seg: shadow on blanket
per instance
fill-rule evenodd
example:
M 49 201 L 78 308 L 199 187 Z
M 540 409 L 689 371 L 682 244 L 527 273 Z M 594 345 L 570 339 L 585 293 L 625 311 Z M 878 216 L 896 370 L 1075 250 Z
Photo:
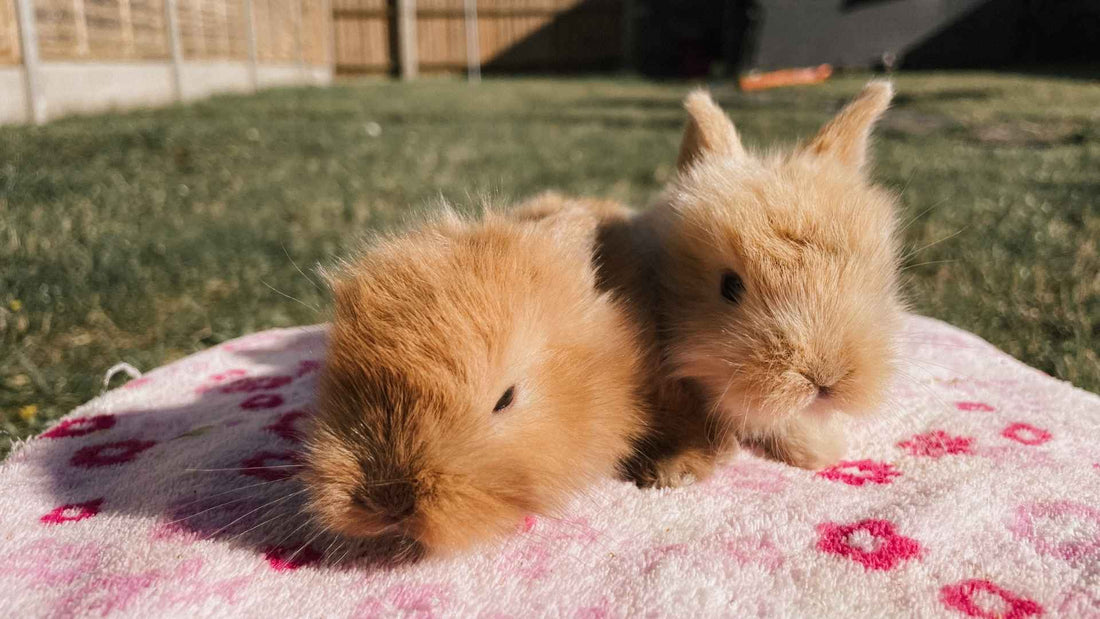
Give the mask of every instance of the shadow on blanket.
M 209 363 L 209 351 L 134 380 L 111 394 L 109 412 L 65 420 L 42 436 L 55 453 L 43 459 L 59 506 L 43 520 L 61 522 L 101 513 L 155 518 L 154 538 L 208 539 L 244 547 L 265 555 L 275 568 L 292 569 L 308 563 L 349 564 L 384 567 L 420 558 L 415 544 L 403 539 L 357 542 L 322 531 L 304 511 L 305 489 L 296 474 L 300 467 L 301 428 L 310 413 L 324 339 L 323 331 L 311 329 L 277 343 L 277 348 L 265 348 L 263 338 L 247 338 L 222 345 L 221 363 Z M 150 407 L 149 402 L 184 399 L 187 404 Z M 131 394 L 141 396 L 141 409 L 126 406 Z M 250 370 L 225 365 L 225 358 L 238 359 Z M 190 387 L 201 374 L 199 388 Z

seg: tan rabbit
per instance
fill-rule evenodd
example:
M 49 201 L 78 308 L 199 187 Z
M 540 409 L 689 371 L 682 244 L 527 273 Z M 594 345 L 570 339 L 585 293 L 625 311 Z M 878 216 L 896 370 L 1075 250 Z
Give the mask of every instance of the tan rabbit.
M 562 212 L 529 219 L 490 213 L 477 222 L 446 214 L 412 232 L 382 240 L 330 278 L 336 307 L 318 398 L 318 414 L 307 443 L 304 472 L 312 515 L 326 528 L 354 537 L 403 536 L 429 551 L 456 550 L 512 532 L 526 514 L 552 512 L 593 481 L 615 474 L 645 428 L 639 381 L 640 350 L 625 311 L 608 294 L 597 291 L 591 257 L 596 222 L 588 213 Z
M 533 219 L 557 213 L 589 212 L 600 220 L 595 242 L 598 288 L 618 296 L 642 345 L 641 381 L 649 414 L 649 431 L 625 466 L 626 476 L 640 486 L 676 487 L 710 475 L 718 456 L 733 454 L 737 447 L 736 436 L 724 431 L 706 415 L 704 394 L 695 383 L 673 376 L 668 367 L 659 324 L 658 241 L 650 222 L 651 213 L 638 216 L 629 208 L 615 201 L 565 196 L 551 191 L 530 199 L 516 208 L 514 216 Z
M 602 219 L 597 241 L 600 286 L 623 296 L 646 346 L 645 380 L 654 413 L 653 432 L 630 469 L 640 485 L 676 486 L 709 476 L 718 460 L 734 452 L 739 440 L 761 447 L 771 456 L 797 466 L 814 469 L 836 463 L 846 450 L 837 415 L 870 412 L 881 398 L 894 364 L 894 336 L 901 318 L 894 196 L 870 184 L 864 169 L 871 126 L 887 107 L 893 91 L 887 82 L 872 82 L 809 142 L 788 153 L 757 157 L 745 151 L 732 123 L 705 91 L 690 94 L 685 103 L 689 116 L 678 162 L 679 174 L 655 207 L 635 217 L 627 207 L 604 201 L 565 198 L 552 194 L 537 197 L 524 208 L 544 211 L 582 206 Z
M 660 285 L 658 313 L 669 373 L 701 386 L 706 404 L 721 426 L 776 458 L 812 470 L 835 463 L 845 453 L 845 440 L 837 422 L 839 414 L 856 415 L 874 410 L 895 366 L 895 338 L 902 314 L 899 285 L 896 196 L 872 184 L 865 171 L 871 127 L 887 108 L 893 92 L 889 82 L 873 81 L 811 140 L 788 153 L 756 156 L 745 151 L 731 122 L 705 91 L 690 94 L 685 103 L 689 118 L 678 161 L 679 174 L 658 206 L 646 215 L 644 223 L 656 236 Z

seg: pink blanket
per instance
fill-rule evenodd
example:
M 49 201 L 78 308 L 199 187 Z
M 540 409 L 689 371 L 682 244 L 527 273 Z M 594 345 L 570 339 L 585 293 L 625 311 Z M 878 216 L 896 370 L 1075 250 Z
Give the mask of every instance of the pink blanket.
M 0 610 L 4 616 L 494 616 L 849 616 L 1100 617 L 1100 399 L 1024 366 L 973 336 L 933 320 L 913 317 L 905 335 L 907 363 L 882 416 L 853 428 L 849 460 L 815 474 L 743 454 L 708 482 L 676 491 L 644 491 L 610 480 L 579 499 L 558 518 L 529 517 L 502 546 L 456 557 L 405 563 L 386 548 L 354 547 L 315 532 L 299 512 L 302 497 L 293 473 L 299 423 L 308 414 L 325 332 L 320 327 L 255 333 L 156 370 L 81 407 L 44 435 L 25 444 L 0 466 Z

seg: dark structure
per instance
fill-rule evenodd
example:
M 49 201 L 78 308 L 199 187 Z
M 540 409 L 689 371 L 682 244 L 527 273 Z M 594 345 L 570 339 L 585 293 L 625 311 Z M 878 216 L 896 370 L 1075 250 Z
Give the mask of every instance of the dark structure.
M 1100 62 L 1100 0 L 634 0 L 626 5 L 630 63 L 645 74 L 671 76 L 736 73 L 744 70 L 816 65 L 827 62 L 841 67 L 968 68 L 1031 64 Z

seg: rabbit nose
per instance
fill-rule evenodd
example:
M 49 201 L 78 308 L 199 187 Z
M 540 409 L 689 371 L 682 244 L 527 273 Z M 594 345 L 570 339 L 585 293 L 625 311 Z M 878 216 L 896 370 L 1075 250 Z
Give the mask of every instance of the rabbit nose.
M 378 503 L 381 508 L 381 517 L 388 524 L 397 524 L 411 517 L 416 509 L 416 490 L 412 483 L 400 482 L 381 488 L 377 497 Z
M 835 382 L 823 380 L 820 376 L 816 376 L 810 373 L 804 373 L 803 376 L 817 391 L 817 398 L 822 399 L 830 397 L 833 394 Z

